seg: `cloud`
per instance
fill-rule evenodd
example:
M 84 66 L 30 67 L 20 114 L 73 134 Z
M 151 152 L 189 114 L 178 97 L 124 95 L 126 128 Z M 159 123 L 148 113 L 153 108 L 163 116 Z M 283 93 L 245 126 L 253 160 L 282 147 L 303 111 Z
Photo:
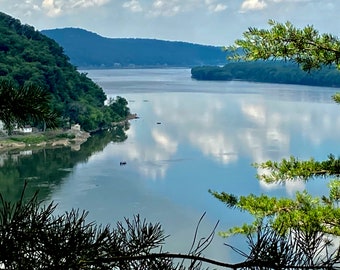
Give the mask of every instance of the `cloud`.
M 258 10 L 262 10 L 270 7 L 277 4 L 281 4 L 281 6 L 285 4 L 293 4 L 296 9 L 297 5 L 305 3 L 306 4 L 310 3 L 314 4 L 319 2 L 320 1 L 310 0 L 244 0 L 242 4 L 241 5 L 240 12 L 243 13 L 250 11 Z M 326 3 L 324 4 L 322 5 L 326 5 Z M 277 11 L 277 6 L 276 9 Z
M 240 12 L 246 12 L 252 10 L 261 10 L 267 7 L 267 3 L 262 0 L 246 0 L 242 3 L 241 7 Z
M 49 28 L 80 27 L 107 37 L 139 37 L 186 41 L 199 44 L 214 45 L 218 46 L 232 44 L 235 39 L 239 39 L 244 31 L 250 26 L 262 28 L 267 26 L 268 19 L 273 19 L 279 22 L 290 21 L 299 28 L 308 25 L 314 25 L 320 32 L 331 33 L 337 35 L 340 31 L 337 23 L 340 0 L 243 0 L 239 1 L 221 0 L 107 0 L 0 0 L 1 11 L 19 19 L 23 23 L 31 25 L 40 30 Z M 233 25 L 227 28 L 220 25 Z
M 150 10 L 149 15 L 154 16 L 173 16 L 179 13 L 183 9 L 183 5 L 180 1 L 176 0 L 169 1 L 165 0 L 155 0 L 152 5 Z
M 43 0 L 42 4 L 42 8 L 47 11 L 47 15 L 51 17 L 54 17 L 60 15 L 62 11 L 62 6 L 58 5 L 54 0 Z
M 32 0 L 27 0 L 23 2 L 15 4 L 11 7 L 8 8 L 12 9 L 11 8 L 16 10 L 17 11 L 23 11 L 23 13 L 25 16 L 29 16 L 33 15 L 33 13 L 41 11 L 41 7 Z
M 96 6 L 101 6 L 106 4 L 110 2 L 110 0 L 43 0 L 42 3 L 42 9 L 46 11 L 48 16 L 51 17 L 57 17 L 65 13 L 74 13 L 74 11 L 78 8 L 88 8 Z
M 86 8 L 96 6 L 101 6 L 106 4 L 110 2 L 110 0 L 80 0 L 76 1 L 69 1 L 70 3 L 74 2 L 73 7 L 81 7 Z
M 122 6 L 127 9 L 133 12 L 142 12 L 143 10 L 143 9 L 139 1 L 137 0 L 132 0 L 125 2 Z
M 223 11 L 227 9 L 227 5 L 216 0 L 189 0 L 185 1 L 177 0 L 154 0 L 150 3 L 149 1 L 137 0 L 129 0 L 124 3 L 123 7 L 133 12 L 139 12 L 146 11 L 146 15 L 149 17 L 172 17 L 178 14 L 183 13 L 189 13 L 196 12 L 198 9 L 207 11 L 211 13 L 214 12 L 219 12 Z
M 209 11 L 212 12 L 219 12 L 223 11 L 227 9 L 227 5 L 220 3 L 216 3 L 216 1 L 214 0 L 205 0 L 205 3 L 208 8 Z
M 210 6 L 210 10 L 214 12 L 219 12 L 227 9 L 227 5 L 226 5 L 220 3 L 218 4 L 214 5 L 216 6 Z

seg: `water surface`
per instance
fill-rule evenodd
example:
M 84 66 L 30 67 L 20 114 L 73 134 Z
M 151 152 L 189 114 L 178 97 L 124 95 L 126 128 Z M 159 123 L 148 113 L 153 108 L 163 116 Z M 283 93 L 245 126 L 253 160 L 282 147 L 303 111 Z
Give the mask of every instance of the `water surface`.
M 324 160 L 330 152 L 336 155 L 339 149 L 340 123 L 339 107 L 330 100 L 336 89 L 305 86 L 265 84 L 244 82 L 203 82 L 192 80 L 188 69 L 128 69 L 124 70 L 87 70 L 88 75 L 102 86 L 109 97 L 123 96 L 128 100 L 131 111 L 141 117 L 131 121 L 126 140 L 118 143 L 107 138 L 98 148 L 99 141 L 82 147 L 79 153 L 66 148 L 58 156 L 70 157 L 68 164 L 60 162 L 55 174 L 49 176 L 54 181 L 47 196 L 59 204 L 59 211 L 68 210 L 73 207 L 89 210 L 89 219 L 102 223 L 112 223 L 137 214 L 151 222 L 161 222 L 166 234 L 171 234 L 166 247 L 175 252 L 186 252 L 190 247 L 196 225 L 202 214 L 206 213 L 200 232 L 200 236 L 206 236 L 219 219 L 218 231 L 234 226 L 250 219 L 247 215 L 228 209 L 209 194 L 207 190 L 224 191 L 240 195 L 264 193 L 273 196 L 294 196 L 295 192 L 307 188 L 312 194 L 319 195 L 328 191 L 323 180 L 315 180 L 308 183 L 294 182 L 281 185 L 268 185 L 255 180 L 256 170 L 250 164 L 270 159 L 275 160 L 294 155 L 302 159 L 313 157 Z M 217 237 L 205 256 L 230 262 L 237 259 L 223 244 L 225 240 Z M 30 162 L 32 168 L 37 165 L 42 171 L 47 157 L 40 153 L 40 163 Z M 40 171 L 31 169 L 32 173 L 31 177 L 36 176 Z M 14 174 L 21 179 L 25 176 L 19 171 Z M 236 245 L 241 239 L 230 240 Z M 120 161 L 127 161 L 125 166 L 120 166 Z M 21 161 L 16 168 L 21 168 Z

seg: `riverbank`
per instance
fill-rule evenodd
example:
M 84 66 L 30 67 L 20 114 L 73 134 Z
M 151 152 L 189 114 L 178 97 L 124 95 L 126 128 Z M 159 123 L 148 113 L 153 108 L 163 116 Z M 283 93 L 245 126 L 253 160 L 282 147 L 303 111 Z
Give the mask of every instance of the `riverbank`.
M 63 147 L 70 146 L 76 150 L 80 148 L 80 145 L 86 141 L 90 137 L 90 133 L 83 131 L 71 129 L 66 131 L 64 130 L 58 129 L 44 132 L 24 134 L 8 136 L 4 137 L 0 137 L 0 152 L 3 152 L 11 150 L 33 148 L 56 147 Z
M 0 153 L 12 150 L 21 149 L 19 150 L 36 148 L 57 147 L 66 147 L 68 146 L 75 150 L 79 150 L 82 143 L 86 142 L 89 137 L 91 137 L 91 132 L 86 132 L 76 128 L 72 128 L 68 130 L 58 129 L 44 132 L 40 132 L 24 134 L 8 136 L 0 137 Z M 137 114 L 130 114 L 126 119 L 121 121 L 112 123 L 112 126 L 121 125 L 133 119 L 138 119 Z

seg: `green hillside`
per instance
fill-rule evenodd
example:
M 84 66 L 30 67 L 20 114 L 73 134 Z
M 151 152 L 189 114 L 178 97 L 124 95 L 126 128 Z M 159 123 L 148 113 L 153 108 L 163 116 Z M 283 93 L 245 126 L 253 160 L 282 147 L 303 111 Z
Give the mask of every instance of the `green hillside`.
M 216 66 L 203 66 L 195 67 L 191 69 L 192 78 L 199 80 L 216 80 L 225 81 L 238 80 L 270 83 L 293 84 L 319 86 L 336 87 L 340 87 L 340 72 L 334 67 L 326 67 L 319 70 L 314 70 L 309 73 L 305 72 L 295 63 L 280 61 L 258 61 L 254 62 L 231 62 L 222 67 Z
M 110 122 L 120 120 L 128 114 L 127 102 L 122 98 L 112 102 L 111 106 L 104 106 L 106 95 L 102 89 L 84 74 L 79 73 L 73 65 L 69 62 L 69 58 L 64 53 L 63 48 L 58 45 L 55 41 L 35 30 L 33 26 L 24 25 L 18 20 L 0 12 L 0 80 L 9 80 L 14 82 L 18 86 L 22 86 L 26 84 L 33 84 L 43 88 L 50 92 L 53 98 L 51 106 L 61 117 L 62 123 L 70 122 L 73 123 L 79 123 L 84 129 L 89 131 L 104 127 L 110 124 Z M 123 115 L 116 112 L 118 111 L 123 112 Z
M 106 38 L 85 30 L 76 28 L 64 28 L 62 29 L 43 30 L 42 33 L 57 41 L 64 49 L 73 64 L 79 67 L 86 68 L 111 68 L 116 67 L 120 68 L 129 67 L 191 67 L 199 65 L 224 65 L 226 62 L 226 53 L 222 51 L 222 47 L 208 46 L 176 41 L 168 41 L 152 39 L 130 38 Z

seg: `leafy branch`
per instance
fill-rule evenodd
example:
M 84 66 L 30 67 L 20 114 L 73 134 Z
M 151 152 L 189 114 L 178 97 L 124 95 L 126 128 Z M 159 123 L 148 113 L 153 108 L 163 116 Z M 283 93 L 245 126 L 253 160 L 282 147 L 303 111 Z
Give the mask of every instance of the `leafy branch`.
M 340 40 L 335 36 L 328 34 L 324 34 L 320 35 L 316 29 L 312 26 L 307 26 L 302 29 L 298 29 L 292 25 L 289 21 L 285 23 L 279 23 L 273 20 L 269 20 L 270 29 L 260 29 L 253 27 L 249 27 L 247 31 L 243 33 L 243 39 L 239 39 L 235 41 L 235 45 L 227 48 L 235 53 L 229 59 L 251 61 L 260 59 L 267 60 L 271 60 L 276 59 L 293 61 L 302 66 L 302 70 L 309 71 L 313 69 L 318 69 L 325 65 L 328 66 L 335 63 L 339 69 L 340 49 Z M 240 47 L 243 53 L 237 53 Z
M 331 153 L 326 160 L 322 161 L 317 161 L 313 158 L 306 160 L 300 161 L 297 157 L 292 156 L 288 159 L 283 159 L 278 162 L 270 160 L 262 163 L 254 163 L 253 165 L 255 168 L 264 170 L 264 173 L 257 175 L 258 179 L 270 183 L 283 182 L 287 180 L 307 180 L 314 177 L 330 177 L 328 176 L 338 177 L 340 174 L 340 158 L 336 158 Z

